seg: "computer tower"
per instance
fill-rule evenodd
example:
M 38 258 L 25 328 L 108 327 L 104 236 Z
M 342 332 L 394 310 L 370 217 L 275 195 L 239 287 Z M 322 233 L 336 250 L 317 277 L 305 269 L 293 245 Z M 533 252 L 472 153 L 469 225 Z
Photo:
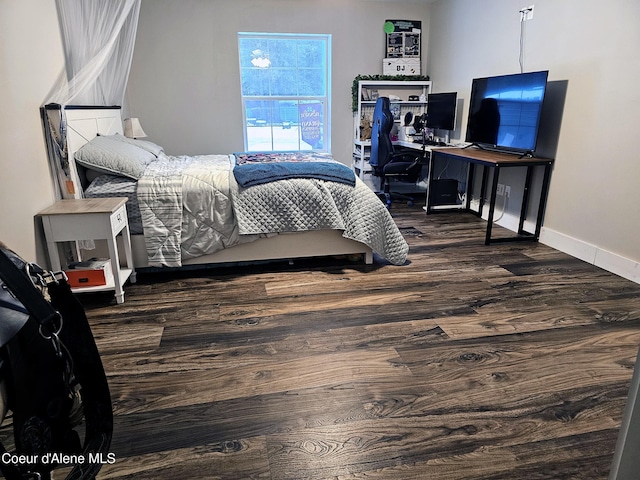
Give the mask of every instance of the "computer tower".
M 430 205 L 454 205 L 458 204 L 458 180 L 454 179 L 436 179 L 432 181 L 430 193 Z

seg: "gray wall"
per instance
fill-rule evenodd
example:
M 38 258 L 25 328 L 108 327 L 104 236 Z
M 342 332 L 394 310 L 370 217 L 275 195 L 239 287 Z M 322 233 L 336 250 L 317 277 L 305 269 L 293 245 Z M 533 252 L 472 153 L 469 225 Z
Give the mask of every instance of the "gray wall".
M 318 33 L 332 34 L 332 148 L 335 158 L 350 163 L 353 120 L 351 109 L 351 86 L 355 75 L 382 73 L 385 42 L 383 24 L 386 19 L 421 20 L 427 28 L 429 6 L 423 2 L 352 0 L 182 0 L 143 0 L 134 56 L 127 93 L 127 107 L 131 114 L 140 118 L 146 133 L 173 154 L 229 153 L 243 150 L 242 121 L 237 32 Z M 428 31 L 424 33 L 423 49 L 427 48 Z

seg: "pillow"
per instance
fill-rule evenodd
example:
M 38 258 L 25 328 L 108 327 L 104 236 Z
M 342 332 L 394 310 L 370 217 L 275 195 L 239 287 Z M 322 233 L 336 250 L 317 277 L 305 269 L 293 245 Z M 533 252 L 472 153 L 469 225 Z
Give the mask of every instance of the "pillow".
M 147 165 L 156 160 L 156 156 L 146 150 L 126 142 L 115 140 L 109 136 L 97 136 L 78 150 L 74 156 L 77 163 L 87 168 L 101 172 L 123 176 L 137 180 L 141 177 Z
M 153 154 L 157 157 L 163 151 L 163 147 L 156 144 L 150 141 L 129 138 L 117 133 L 113 135 L 106 136 L 107 138 L 111 138 L 115 140 L 131 144 L 143 149 Z

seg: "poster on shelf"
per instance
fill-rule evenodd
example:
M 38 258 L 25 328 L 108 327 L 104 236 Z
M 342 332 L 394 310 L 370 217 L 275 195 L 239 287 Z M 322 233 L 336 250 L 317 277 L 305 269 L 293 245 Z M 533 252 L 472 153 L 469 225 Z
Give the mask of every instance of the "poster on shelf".
M 384 29 L 386 36 L 386 47 L 385 58 L 408 58 L 421 59 L 421 21 L 405 20 L 386 20 L 384 24 Z

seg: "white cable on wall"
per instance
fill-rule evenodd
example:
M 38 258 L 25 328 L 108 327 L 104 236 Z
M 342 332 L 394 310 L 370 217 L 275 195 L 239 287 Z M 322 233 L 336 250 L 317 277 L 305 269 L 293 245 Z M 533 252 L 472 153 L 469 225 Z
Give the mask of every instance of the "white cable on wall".
M 526 24 L 527 8 L 520 11 L 520 34 L 519 57 L 520 73 L 524 73 L 525 53 Z

